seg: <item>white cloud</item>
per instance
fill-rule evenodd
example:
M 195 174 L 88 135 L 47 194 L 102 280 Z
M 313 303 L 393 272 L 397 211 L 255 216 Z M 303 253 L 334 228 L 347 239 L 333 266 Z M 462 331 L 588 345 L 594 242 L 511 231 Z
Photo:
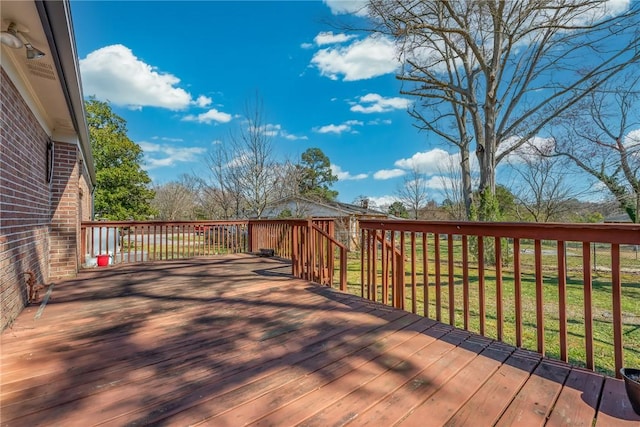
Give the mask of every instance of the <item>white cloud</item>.
M 314 44 L 310 43 L 303 43 L 299 46 L 303 49 L 312 49 L 314 46 Z
M 268 137 L 275 137 L 279 136 L 284 138 L 288 140 L 308 140 L 308 136 L 299 136 L 288 133 L 280 124 L 266 124 L 260 129 L 262 134 Z M 253 131 L 256 129 L 249 129 Z
M 406 109 L 410 105 L 412 101 L 408 99 L 400 97 L 394 97 L 386 98 L 374 93 L 370 93 L 359 98 L 359 103 L 355 103 L 351 108 L 351 111 L 365 113 L 379 113 L 391 111 L 397 109 Z
M 353 126 L 361 126 L 364 124 L 362 121 L 354 120 L 349 120 L 339 125 L 331 124 L 314 128 L 313 130 L 318 133 L 331 133 L 340 134 L 346 132 L 357 133 L 357 131 L 353 129 Z
M 201 147 L 177 147 L 166 144 L 159 144 L 142 141 L 137 144 L 143 149 L 145 162 L 144 169 L 149 170 L 161 167 L 165 167 L 172 166 L 180 162 L 193 162 L 198 160 L 199 156 L 206 152 L 206 149 Z
M 382 119 L 375 119 L 367 122 L 367 125 L 388 125 L 392 124 L 392 121 L 388 119 L 380 120 Z
M 383 170 L 376 171 L 373 176 L 375 180 L 385 180 L 394 178 L 402 176 L 406 174 L 406 171 L 399 169 Z
M 438 191 L 442 191 L 448 189 L 457 188 L 461 185 L 452 177 L 446 176 L 432 176 L 424 181 L 425 186 L 429 189 Z
M 340 166 L 331 163 L 330 167 L 334 175 L 338 177 L 338 180 L 342 181 L 349 180 L 360 180 L 365 179 L 369 176 L 367 174 L 363 173 L 352 175 L 347 171 L 343 171 Z
M 208 106 L 212 103 L 212 99 L 209 97 L 202 95 L 201 95 L 195 100 L 195 104 L 200 107 L 204 108 Z
M 239 167 L 243 165 L 248 164 L 250 157 L 248 153 L 246 152 L 235 152 L 235 157 L 228 162 L 226 166 L 226 167 L 231 168 Z
M 539 152 L 552 152 L 555 145 L 555 141 L 552 137 L 546 138 L 535 136 L 516 149 L 507 156 L 508 160 L 516 163 L 526 160 L 532 161 L 539 158 Z M 520 137 L 510 137 L 503 141 L 498 147 L 496 155 L 499 155 L 511 148 L 522 140 Z
M 116 105 L 138 108 L 145 106 L 149 106 L 165 108 L 172 110 L 180 110 L 189 106 L 191 102 L 191 95 L 183 89 L 176 86 L 181 80 L 169 73 L 159 72 L 156 68 L 143 62 L 136 57 L 129 48 L 120 44 L 116 44 L 93 51 L 79 61 L 82 76 L 83 90 L 86 95 L 92 95 L 101 100 L 107 100 Z
M 350 130 L 350 127 L 345 124 L 337 125 L 332 124 L 328 125 L 322 126 L 321 127 L 314 129 L 317 133 L 334 133 L 339 134 L 346 131 Z
M 297 140 L 306 140 L 310 139 L 308 137 L 303 135 L 299 136 L 287 133 L 288 132 L 284 131 L 283 130 L 282 135 L 285 139 L 294 141 Z
M 333 15 L 346 14 L 353 14 L 363 17 L 367 15 L 367 0 L 324 0 L 324 3 L 329 7 Z
M 623 138 L 623 144 L 629 154 L 630 159 L 631 159 L 635 162 L 640 162 L 640 129 L 635 130 L 631 131 Z M 640 164 L 637 166 L 640 167 Z
M 262 131 L 264 132 L 262 132 L 265 136 L 272 137 L 277 136 L 280 132 L 282 128 L 282 126 L 278 124 L 267 124 L 263 127 Z
M 370 204 L 370 206 L 375 206 L 379 208 L 381 207 L 383 208 L 389 206 L 394 203 L 398 199 L 394 196 L 390 195 L 383 195 L 385 196 L 372 197 L 368 197 Z
M 640 144 L 640 129 L 635 130 L 631 131 L 624 137 L 623 142 L 623 144 L 628 148 L 633 148 L 631 147 L 637 148 Z
M 329 44 L 334 44 L 343 43 L 357 37 L 354 35 L 348 35 L 343 33 L 335 34 L 330 31 L 328 32 L 321 32 L 313 39 L 317 46 L 321 46 Z
M 585 6 L 582 13 L 576 16 L 573 21 L 569 22 L 570 25 L 579 26 L 590 24 L 594 20 L 598 21 L 602 19 L 619 15 L 628 10 L 632 0 L 609 0 L 598 4 Z
M 454 164 L 459 164 L 459 154 L 455 153 L 451 154 L 441 149 L 437 148 L 424 152 L 417 152 L 411 158 L 397 160 L 394 164 L 398 167 L 405 169 L 411 169 L 415 168 L 424 174 L 431 175 L 438 173 L 442 169 L 446 170 L 453 160 Z
M 214 121 L 221 123 L 226 123 L 231 121 L 232 117 L 230 114 L 218 111 L 217 109 L 211 109 L 206 112 L 196 115 L 191 114 L 186 116 L 181 119 L 184 121 L 192 121 L 209 124 Z
M 311 60 L 312 64 L 320 70 L 321 75 L 337 80 L 342 75 L 344 81 L 353 81 L 367 79 L 394 72 L 399 65 L 393 40 L 383 37 L 373 35 L 361 40 L 356 41 L 348 45 L 322 49 L 315 53 Z
M 181 138 L 176 138 L 164 137 L 154 136 L 150 139 L 156 140 L 160 140 L 170 142 L 180 142 L 185 141 Z

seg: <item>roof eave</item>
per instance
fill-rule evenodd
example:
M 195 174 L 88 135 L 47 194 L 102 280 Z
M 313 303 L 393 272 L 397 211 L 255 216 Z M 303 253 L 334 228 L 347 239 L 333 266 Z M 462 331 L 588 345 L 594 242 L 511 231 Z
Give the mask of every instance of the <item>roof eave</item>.
M 39 1 L 35 2 L 41 22 L 51 50 L 52 59 L 56 67 L 60 80 L 61 86 L 74 126 L 79 138 L 81 154 L 92 184 L 96 186 L 96 176 L 84 106 L 84 99 L 81 84 L 81 79 L 69 4 L 68 0 L 57 0 L 55 1 Z M 62 21 L 66 25 L 59 25 Z

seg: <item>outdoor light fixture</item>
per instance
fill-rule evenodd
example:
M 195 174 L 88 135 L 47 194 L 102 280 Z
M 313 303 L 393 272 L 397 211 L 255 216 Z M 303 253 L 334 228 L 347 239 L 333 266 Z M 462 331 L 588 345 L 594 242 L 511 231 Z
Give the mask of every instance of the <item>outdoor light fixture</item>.
M 41 58 L 45 56 L 45 53 L 36 48 L 32 46 L 30 42 L 26 42 L 25 45 L 27 52 L 27 59 L 37 59 Z
M 15 23 L 11 22 L 8 27 L 6 31 L 1 31 L 1 43 L 12 48 L 18 49 L 22 47 L 23 43 L 17 34 L 16 27 Z
M 17 27 L 15 23 L 11 21 L 6 31 L 1 31 L 1 43 L 12 48 L 18 49 L 24 46 L 26 49 L 26 55 L 27 59 L 38 59 L 44 57 L 45 53 L 34 47 L 24 35 L 15 27 Z

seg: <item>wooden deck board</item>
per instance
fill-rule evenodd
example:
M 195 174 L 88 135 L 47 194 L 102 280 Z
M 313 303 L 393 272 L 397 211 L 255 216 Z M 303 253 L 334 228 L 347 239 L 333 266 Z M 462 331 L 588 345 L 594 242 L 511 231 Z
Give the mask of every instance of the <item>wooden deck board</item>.
M 544 360 L 538 366 L 521 389 L 507 409 L 503 414 L 497 424 L 500 427 L 506 427 L 516 425 L 539 426 L 543 426 L 561 390 L 565 380 L 571 370 L 567 365 L 553 362 L 553 361 Z
M 640 415 L 634 413 L 631 404 L 626 395 L 623 382 L 612 378 L 606 378 L 604 383 L 599 410 L 597 417 L 596 427 L 636 427 L 640 425 Z
M 334 405 L 329 406 L 303 421 L 300 425 L 307 427 L 320 427 L 328 425 L 343 425 L 358 418 L 362 412 L 380 403 L 380 401 L 407 382 L 419 376 L 427 366 L 438 365 L 438 376 L 449 377 L 449 370 L 462 368 L 464 360 L 471 357 L 470 352 L 464 352 L 460 347 L 469 335 L 456 331 L 452 331 L 441 339 L 427 344 L 420 348 L 420 342 L 414 342 L 413 347 L 405 346 L 401 348 L 405 354 L 396 354 L 389 362 L 383 361 L 387 369 L 378 376 L 354 390 L 350 393 L 337 401 Z M 437 383 L 437 378 L 430 382 Z
M 401 426 L 424 426 L 424 420 L 428 420 L 435 425 L 442 425 L 450 419 L 478 389 L 500 366 L 514 350 L 505 351 L 500 345 L 491 345 L 485 349 L 457 374 L 446 384 L 436 392 L 431 395 L 425 396 L 420 392 L 424 385 L 409 391 L 408 396 L 399 396 L 389 403 L 388 411 L 382 411 L 378 409 L 367 418 L 363 418 L 368 424 L 375 425 L 376 418 L 383 419 L 388 426 L 402 419 Z M 412 400 L 419 404 L 418 408 L 412 404 Z
M 598 400 L 602 389 L 604 378 L 591 372 L 575 368 L 571 372 L 559 397 L 556 403 L 553 411 L 547 423 L 548 427 L 576 427 L 581 426 L 588 427 L 592 426 L 598 404 Z
M 218 426 L 261 425 L 469 425 L 476 426 L 533 422 L 550 425 L 638 425 L 640 417 L 632 412 L 621 381 L 564 365 L 443 324 L 290 277 L 290 266 L 275 259 L 234 256 L 105 268 L 81 273 L 77 279 L 55 284 L 49 302 L 39 319 L 34 319 L 39 306 L 28 307 L 1 337 L 0 372 L 0 424 L 37 426 L 140 425 L 181 425 L 196 424 Z
M 397 331 L 385 330 L 383 334 L 378 334 L 370 344 L 351 353 L 349 351 L 355 350 L 355 347 L 345 346 L 346 351 L 317 354 L 318 364 L 323 366 L 319 369 L 311 371 L 313 375 L 307 375 L 297 381 L 290 382 L 278 389 L 252 400 L 251 397 L 241 402 L 230 410 L 208 420 L 211 424 L 220 425 L 244 425 L 257 420 L 287 404 L 300 398 L 341 377 L 377 356 L 381 348 L 390 349 L 407 341 L 427 328 L 433 326 L 433 322 L 426 319 L 420 319 Z M 390 323 L 391 327 L 402 327 L 401 321 L 406 324 L 406 319 L 416 320 L 409 315 L 397 321 L 397 325 Z M 395 339 L 391 338 L 391 334 L 396 334 Z M 366 343 L 361 337 L 361 344 Z

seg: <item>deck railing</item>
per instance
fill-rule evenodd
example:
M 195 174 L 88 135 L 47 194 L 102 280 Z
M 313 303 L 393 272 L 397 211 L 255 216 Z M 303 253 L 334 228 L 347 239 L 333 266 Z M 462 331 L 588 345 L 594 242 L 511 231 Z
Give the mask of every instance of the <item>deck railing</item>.
M 341 290 L 346 291 L 347 278 L 346 274 L 348 249 L 334 238 L 335 227 L 332 220 L 324 219 L 311 219 L 307 220 L 270 220 L 250 221 L 249 225 L 251 238 L 250 252 L 258 252 L 263 248 L 273 248 L 276 255 L 292 260 L 292 271 L 295 276 L 330 286 L 338 284 Z
M 82 247 L 80 252 L 83 264 L 95 264 L 94 259 L 99 255 L 109 255 L 109 263 L 114 264 L 181 259 L 197 256 L 244 252 L 248 252 L 248 221 L 205 221 L 201 222 L 185 221 L 98 221 L 96 222 L 83 222 L 81 227 Z
M 293 275 L 350 292 L 431 318 L 552 357 L 615 375 L 623 365 L 640 365 L 640 225 L 608 224 L 540 224 L 361 220 L 361 254 L 348 256 L 348 249 L 335 239 L 333 220 L 288 220 L 148 222 L 86 222 L 82 224 L 82 263 L 92 264 L 98 254 L 109 254 L 111 264 L 179 259 L 220 254 L 273 252 L 276 256 L 290 260 Z
M 235 253 L 251 253 L 264 254 L 273 251 L 274 255 L 292 261 L 292 275 L 330 286 L 337 286 L 346 291 L 347 248 L 334 238 L 334 225 L 331 219 L 311 219 L 304 220 L 199 221 L 103 221 L 83 222 L 81 226 L 81 264 L 90 267 L 97 265 L 98 256 L 108 256 L 108 264 L 138 263 L 150 261 L 187 259 L 193 257 Z
M 637 257 L 640 241 L 640 225 L 595 224 L 535 224 L 361 220 L 360 225 L 362 232 L 359 293 L 364 297 L 410 311 L 559 359 L 617 375 L 625 363 L 640 364 L 640 262 Z M 350 278 L 350 290 L 358 289 L 354 279 Z

